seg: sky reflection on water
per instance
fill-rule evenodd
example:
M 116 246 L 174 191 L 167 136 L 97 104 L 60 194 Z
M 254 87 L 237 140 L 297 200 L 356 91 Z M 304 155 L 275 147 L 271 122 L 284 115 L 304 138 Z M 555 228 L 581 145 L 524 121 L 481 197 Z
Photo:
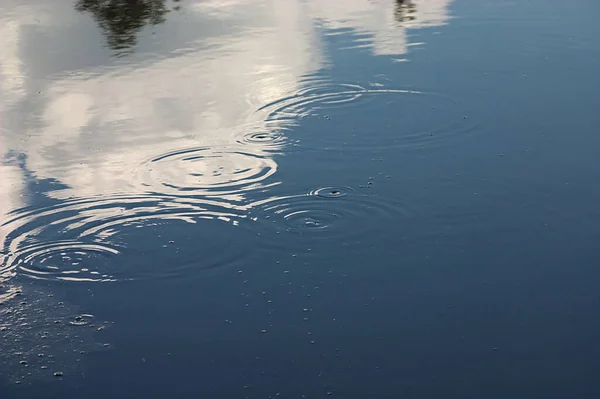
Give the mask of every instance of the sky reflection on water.
M 304 87 L 320 87 L 326 94 L 331 83 L 324 72 L 331 62 L 321 36 L 354 31 L 354 46 L 370 48 L 374 55 L 404 55 L 411 45 L 407 30 L 446 24 L 448 1 L 398 2 L 371 2 L 362 0 L 343 3 L 284 1 L 262 2 L 236 1 L 180 2 L 167 5 L 159 1 L 141 1 L 132 3 L 81 1 L 73 8 L 69 2 L 60 2 L 50 7 L 44 3 L 13 4 L 2 23 L 2 115 L 3 181 L 11 183 L 11 189 L 2 191 L 3 214 L 7 215 L 26 205 L 31 194 L 23 185 L 33 181 L 46 183 L 39 194 L 57 201 L 81 198 L 103 199 L 117 194 L 202 196 L 219 202 L 224 214 L 251 204 L 246 198 L 249 192 L 264 192 L 277 183 L 277 155 L 286 152 L 286 140 L 272 142 L 271 138 L 282 138 L 298 121 L 293 113 L 284 118 L 267 120 L 261 106 L 302 94 Z M 98 52 L 98 28 L 84 22 L 77 12 L 89 13 L 99 26 L 109 51 L 88 57 L 90 48 Z M 5 251 L 15 246 L 9 237 L 12 227 L 5 222 L 2 227 Z M 138 50 L 125 64 L 110 56 Z M 43 41 L 49 35 L 58 46 L 46 47 Z M 158 42 L 154 31 L 161 24 Z M 252 146 L 244 138 L 253 136 Z M 145 50 L 151 43 L 154 51 Z
M 85 392 L 88 398 L 144 397 L 458 397 L 598 397 L 597 297 L 598 177 L 599 78 L 598 7 L 593 1 L 570 5 L 558 0 L 507 1 L 445 0 L 191 0 L 171 1 L 149 0 L 5 0 L 0 17 L 0 350 L 0 385 L 10 386 L 8 397 L 71 397 Z

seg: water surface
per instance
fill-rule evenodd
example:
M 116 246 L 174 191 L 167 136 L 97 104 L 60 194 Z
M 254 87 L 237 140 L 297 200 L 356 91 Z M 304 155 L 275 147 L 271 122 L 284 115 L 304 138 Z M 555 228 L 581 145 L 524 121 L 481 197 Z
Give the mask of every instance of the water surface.
M 204 0 L 68 1 L 4 0 L 0 20 L 0 385 L 3 398 L 45 397 L 128 398 L 136 397 L 305 398 L 412 398 L 599 397 L 598 309 L 599 165 L 600 44 L 599 7 L 595 2 L 431 0 L 394 1 Z

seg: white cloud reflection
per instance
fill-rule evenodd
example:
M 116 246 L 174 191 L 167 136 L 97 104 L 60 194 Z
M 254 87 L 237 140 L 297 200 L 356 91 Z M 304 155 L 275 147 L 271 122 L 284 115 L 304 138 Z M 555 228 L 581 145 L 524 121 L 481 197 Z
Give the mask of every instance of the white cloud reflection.
M 358 42 L 354 45 L 372 48 L 375 55 L 401 55 L 406 53 L 408 47 L 412 44 L 407 31 L 411 29 L 444 25 L 449 20 L 448 11 L 449 0 L 359 0 L 343 2 L 314 0 L 309 2 L 312 18 L 322 21 L 327 28 L 334 29 L 347 29 L 369 36 L 363 40 Z
M 23 59 L 21 49 L 35 47 L 34 37 L 23 34 L 24 27 L 41 22 L 32 16 L 42 15 L 47 29 L 60 25 L 64 40 L 76 50 L 86 44 L 75 29 L 69 30 L 73 15 L 70 2 L 59 2 L 50 9 L 41 3 L 16 7 L 0 17 L 0 120 L 2 152 L 10 151 L 26 154 L 28 170 L 38 179 L 54 179 L 69 188 L 48 193 L 55 197 L 82 197 L 150 189 L 135 182 L 135 174 L 148 160 L 181 149 L 216 148 L 218 157 L 227 157 L 225 148 L 231 148 L 231 158 L 206 163 L 194 176 L 219 185 L 239 171 L 266 167 L 252 156 L 243 157 L 233 143 L 249 129 L 266 130 L 277 127 L 266 126 L 255 112 L 260 106 L 297 92 L 302 86 L 301 80 L 327 65 L 328 56 L 321 45 L 320 30 L 350 29 L 355 33 L 368 35 L 354 44 L 372 47 L 375 54 L 402 55 L 408 50 L 407 29 L 445 24 L 449 0 L 413 0 L 410 4 L 389 0 L 308 1 L 290 0 L 250 1 L 219 1 L 183 2 L 184 13 L 173 16 L 164 29 L 164 42 L 177 35 L 180 25 L 190 27 L 212 18 L 226 25 L 232 19 L 230 33 L 205 33 L 181 46 L 185 51 L 168 53 L 166 57 L 146 56 L 147 60 L 117 67 L 90 66 L 45 77 L 43 93 L 27 92 L 28 71 L 36 64 L 52 63 L 48 52 L 41 48 L 37 57 Z M 19 180 L 13 175 L 20 172 L 8 166 L 0 166 L 3 187 L 0 193 L 0 212 L 5 213 L 20 206 L 15 201 L 15 189 L 3 182 Z M 255 146 L 246 150 L 267 160 L 268 168 L 277 169 L 268 152 Z M 31 109 L 31 118 L 21 123 L 9 121 L 21 121 L 24 109 Z M 227 198 L 238 201 L 243 200 L 243 192 Z M 188 176 L 179 183 L 190 184 Z M 408 12 L 409 17 L 398 18 Z

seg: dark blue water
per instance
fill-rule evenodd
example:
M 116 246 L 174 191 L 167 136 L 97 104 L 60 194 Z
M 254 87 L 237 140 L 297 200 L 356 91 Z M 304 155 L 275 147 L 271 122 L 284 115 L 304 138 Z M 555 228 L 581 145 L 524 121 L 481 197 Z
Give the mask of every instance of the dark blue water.
M 592 1 L 358 0 L 340 1 L 258 0 L 78 0 L 74 1 L 2 0 L 0 12 L 0 398 L 462 398 L 600 398 L 600 290 L 600 162 L 600 24 L 600 4 Z

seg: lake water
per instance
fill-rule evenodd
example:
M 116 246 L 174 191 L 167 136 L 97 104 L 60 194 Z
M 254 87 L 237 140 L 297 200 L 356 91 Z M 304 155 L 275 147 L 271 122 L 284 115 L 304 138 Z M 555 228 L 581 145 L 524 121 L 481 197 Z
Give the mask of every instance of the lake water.
M 600 222 L 600 3 L 594 1 L 526 0 L 179 0 L 1 0 L 0 29 L 0 398 L 498 398 L 600 398 Z

